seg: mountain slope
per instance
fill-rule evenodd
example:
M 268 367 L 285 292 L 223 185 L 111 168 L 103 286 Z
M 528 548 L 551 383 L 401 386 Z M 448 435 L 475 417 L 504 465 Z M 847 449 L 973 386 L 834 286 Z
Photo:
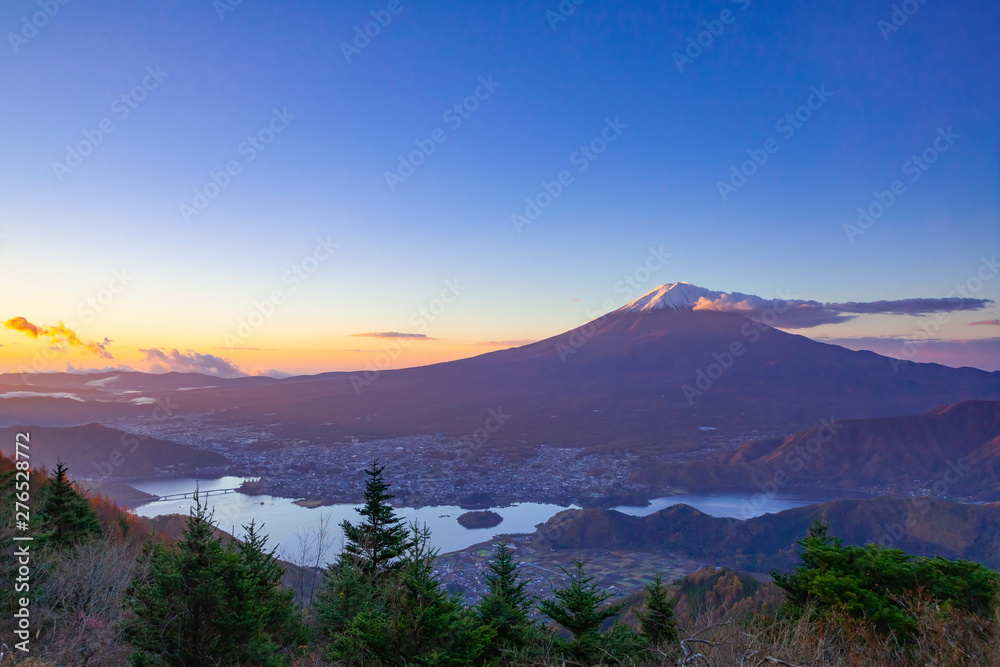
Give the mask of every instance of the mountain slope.
M 657 477 L 682 486 L 709 486 L 714 485 L 778 487 L 837 488 L 854 490 L 923 492 L 939 496 L 978 496 L 983 500 L 1000 500 L 1000 401 L 967 401 L 933 409 L 922 415 L 869 419 L 844 419 L 783 437 L 748 442 L 735 450 L 711 454 L 703 461 L 648 470 L 643 474 L 649 478 Z
M 536 530 L 534 542 L 537 547 L 572 551 L 587 548 L 671 553 L 752 572 L 768 572 L 775 569 L 789 569 L 796 561 L 795 542 L 804 536 L 814 519 L 821 518 L 829 523 L 830 533 L 850 545 L 878 543 L 919 555 L 974 560 L 994 569 L 1000 568 L 1000 504 L 972 505 L 946 502 L 924 497 L 902 499 L 881 497 L 865 500 L 841 500 L 791 509 L 742 521 L 712 517 L 685 505 L 675 505 L 641 518 L 605 509 L 566 510 L 554 516 Z
M 196 450 L 175 442 L 153 438 L 146 438 L 96 424 L 69 427 L 17 426 L 0 429 L 0 452 L 8 456 L 12 455 L 16 433 L 27 431 L 30 435 L 30 463 L 33 468 L 53 469 L 59 459 L 66 464 L 72 477 L 146 477 L 156 475 L 157 469 L 170 471 L 179 475 L 187 474 L 200 467 L 222 466 L 229 463 L 228 459 L 213 452 Z

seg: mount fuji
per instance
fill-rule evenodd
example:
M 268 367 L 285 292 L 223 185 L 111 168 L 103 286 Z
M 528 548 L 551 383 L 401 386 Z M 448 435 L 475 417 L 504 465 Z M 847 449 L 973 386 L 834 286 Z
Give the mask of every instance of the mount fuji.
M 504 414 L 503 423 L 479 449 L 513 457 L 528 454 L 541 445 L 580 447 L 613 452 L 627 448 L 642 455 L 674 454 L 702 449 L 707 428 L 716 436 L 751 438 L 754 431 L 789 433 L 818 426 L 824 420 L 921 414 L 935 407 L 971 399 L 1000 400 L 1000 373 L 892 360 L 871 352 L 848 350 L 768 326 L 768 318 L 747 318 L 769 302 L 751 295 L 710 291 L 684 282 L 660 286 L 626 305 L 577 328 L 531 344 L 450 362 L 399 370 L 338 372 L 282 379 L 258 378 L 224 379 L 187 375 L 173 377 L 125 373 L 85 375 L 51 374 L 33 379 L 51 391 L 73 392 L 82 401 L 46 397 L 10 399 L 0 402 L 0 424 L 24 423 L 28 414 L 38 424 L 79 424 L 121 414 L 143 414 L 138 407 L 88 399 L 86 383 L 120 374 L 109 386 L 141 391 L 152 400 L 169 401 L 175 415 L 199 413 L 234 422 L 279 424 L 283 432 L 330 443 L 345 436 L 384 437 L 439 433 L 461 437 L 480 430 L 490 415 Z M 198 391 L 175 391 L 172 387 L 205 386 Z

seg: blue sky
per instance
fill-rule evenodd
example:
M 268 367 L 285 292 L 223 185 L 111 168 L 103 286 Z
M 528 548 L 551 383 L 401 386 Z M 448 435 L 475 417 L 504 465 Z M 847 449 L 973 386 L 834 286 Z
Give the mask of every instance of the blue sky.
M 421 333 L 440 340 L 411 345 L 394 363 L 407 365 L 483 351 L 482 342 L 536 339 L 576 326 L 612 298 L 617 305 L 660 283 L 685 280 L 714 289 L 833 302 L 944 297 L 969 280 L 1000 246 L 997 5 L 984 2 L 910 2 L 894 16 L 894 3 L 828 3 L 775 7 L 752 1 L 702 3 L 574 2 L 463 3 L 455 2 L 150 2 L 15 1 L 0 8 L 3 151 L 0 155 L 0 294 L 6 315 L 48 325 L 64 320 L 88 340 L 111 339 L 116 362 L 141 368 L 142 348 L 178 349 L 220 355 L 248 370 L 352 368 L 382 343 L 352 334 L 413 330 L 414 314 L 440 296 L 450 279 L 466 287 Z M 920 317 L 868 316 L 808 335 L 902 339 L 920 327 Z M 227 350 L 223 339 L 275 289 L 285 297 L 241 345 L 274 352 Z M 941 335 L 949 339 L 994 339 L 994 311 L 955 314 Z M 897 180 L 906 188 L 861 235 L 843 229 Z M 565 170 L 573 178 L 529 226 L 511 222 Z M 646 262 L 652 247 L 671 256 L 633 295 L 614 288 Z M 721 197 L 718 183 L 762 150 L 768 159 L 735 191 Z M 338 246 L 296 284 L 283 276 L 315 253 L 319 238 Z M 0 335 L 8 365 L 30 353 L 37 342 L 7 330 Z M 393 189 L 385 177 L 422 145 L 435 149 Z M 79 305 L 105 292 L 117 269 L 131 277 L 95 314 Z M 229 183 L 195 214 L 196 191 L 212 190 L 212 176 Z M 610 124 L 617 128 L 599 156 L 580 157 Z M 927 149 L 937 161 L 915 173 L 907 162 Z M 989 279 L 975 297 L 998 299 L 1000 280 Z M 82 143 L 93 149 L 69 170 L 68 153 Z M 776 123 L 799 112 L 798 128 Z M 975 358 L 998 348 L 982 340 Z

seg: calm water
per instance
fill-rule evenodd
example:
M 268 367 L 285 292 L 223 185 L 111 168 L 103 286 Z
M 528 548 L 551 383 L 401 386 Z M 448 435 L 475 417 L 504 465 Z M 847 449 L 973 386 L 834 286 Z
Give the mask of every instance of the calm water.
M 358 521 L 357 505 L 342 504 L 310 509 L 295 505 L 290 499 L 271 496 L 250 496 L 232 493 L 207 496 L 207 503 L 215 512 L 214 518 L 221 529 L 236 535 L 243 533 L 241 526 L 253 519 L 264 524 L 264 532 L 270 536 L 270 544 L 280 544 L 280 551 L 287 559 L 293 559 L 298 542 L 297 533 L 315 530 L 321 517 L 329 516 L 336 543 L 330 554 L 338 552 L 343 537 L 338 526 L 343 520 Z M 464 548 L 505 533 L 532 533 L 536 526 L 566 508 L 554 504 L 523 503 L 512 506 L 492 509 L 504 518 L 497 527 L 469 530 L 457 524 L 457 517 L 467 511 L 455 506 L 440 506 L 419 508 L 397 508 L 398 513 L 408 521 L 415 520 L 431 529 L 431 543 L 443 553 Z M 781 495 L 765 498 L 748 493 L 717 493 L 690 494 L 654 499 L 649 507 L 620 506 L 616 510 L 641 517 L 674 504 L 685 503 L 713 516 L 744 518 L 827 500 L 827 498 Z M 156 495 L 190 492 L 197 486 L 204 491 L 236 487 L 243 481 L 238 476 L 207 480 L 183 479 L 160 479 L 130 483 L 137 489 Z M 140 516 L 153 517 L 165 514 L 187 514 L 193 501 L 189 499 L 160 501 L 140 506 L 136 511 Z

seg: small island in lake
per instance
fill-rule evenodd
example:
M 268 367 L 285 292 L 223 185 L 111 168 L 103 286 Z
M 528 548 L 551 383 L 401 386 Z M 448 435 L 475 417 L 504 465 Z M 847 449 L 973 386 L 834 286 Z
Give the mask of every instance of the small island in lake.
M 490 528 L 499 525 L 503 520 L 503 516 L 491 511 L 470 511 L 464 513 L 457 518 L 459 524 L 468 529 Z

